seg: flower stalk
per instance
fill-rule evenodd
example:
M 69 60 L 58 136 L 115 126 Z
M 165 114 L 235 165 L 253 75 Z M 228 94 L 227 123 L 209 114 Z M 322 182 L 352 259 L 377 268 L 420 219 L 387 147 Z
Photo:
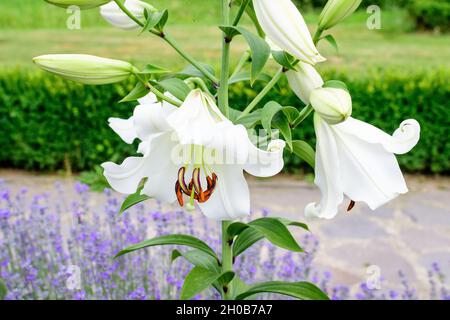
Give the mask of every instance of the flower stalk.
M 230 46 L 231 40 L 223 32 L 222 51 L 221 78 L 219 86 L 218 93 L 219 108 L 225 116 L 229 117 L 229 92 L 228 94 L 229 88 L 228 80 L 229 78 L 230 56 Z M 230 4 L 229 0 L 222 0 L 222 25 L 229 25 L 230 21 Z
M 231 223 L 228 221 L 222 221 L 222 273 L 229 271 L 233 271 L 233 263 L 232 242 L 233 240 L 228 237 L 227 231 L 228 227 Z M 224 293 L 224 300 L 232 300 L 232 282 L 228 283 L 223 289 Z
M 173 38 L 171 38 L 168 34 L 161 32 L 157 32 L 151 29 L 149 32 L 163 39 L 167 43 L 182 57 L 201 72 L 203 75 L 215 84 L 218 84 L 218 79 L 205 68 L 191 56 L 180 47 Z M 119 7 L 126 15 L 140 26 L 144 28 L 144 23 L 134 16 L 124 5 L 120 0 L 114 0 Z

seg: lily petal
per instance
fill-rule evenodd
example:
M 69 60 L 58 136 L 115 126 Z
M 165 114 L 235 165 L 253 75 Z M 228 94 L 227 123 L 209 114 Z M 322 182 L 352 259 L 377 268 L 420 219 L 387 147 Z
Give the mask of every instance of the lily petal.
M 166 119 L 178 108 L 169 104 L 164 104 L 156 102 L 152 104 L 146 104 L 140 105 L 135 108 L 133 116 L 136 133 L 140 140 L 144 141 L 153 135 L 171 130 L 171 129 Z
M 250 198 L 249 189 L 243 173 L 242 167 L 231 165 L 225 165 L 221 166 L 215 166 L 212 168 L 218 177 L 216 189 L 208 201 L 199 205 L 202 212 L 209 218 L 215 220 L 233 220 L 247 216 L 250 214 Z
M 338 149 L 342 186 L 344 193 L 353 200 L 366 202 L 373 211 L 401 194 L 409 192 L 396 158 L 393 152 L 399 152 L 404 153 L 408 151 L 417 143 L 419 126 L 416 121 L 403 122 L 395 136 L 390 136 L 378 129 L 361 121 L 353 119 L 347 123 L 343 126 L 339 125 L 332 127 L 335 134 Z
M 170 156 L 172 151 L 176 147 L 176 142 L 173 141 L 171 131 L 154 136 L 148 143 L 146 152 L 144 157 L 129 157 L 120 165 L 109 162 L 102 164 L 104 171 L 104 175 L 114 190 L 126 194 L 131 194 L 135 193 L 140 182 L 144 178 L 149 177 L 153 174 L 163 172 L 169 168 L 169 166 L 174 166 L 179 165 L 173 162 Z
M 283 157 L 283 153 L 286 143 L 282 140 L 275 140 L 270 142 L 266 151 L 258 148 L 248 139 L 249 152 L 249 156 L 248 163 L 244 166 L 244 170 L 250 174 L 254 176 L 261 177 L 270 177 L 275 175 L 279 173 L 282 169 L 284 165 Z
M 128 119 L 112 118 L 108 119 L 109 125 L 121 138 L 124 141 L 128 144 L 131 144 L 137 138 L 137 134 L 134 125 L 134 119 L 135 118 L 131 117 Z
M 410 151 L 418 142 L 420 138 L 420 125 L 416 120 L 412 119 L 406 120 L 401 123 L 400 127 L 396 130 L 392 136 L 369 124 L 353 118 L 349 118 L 348 120 L 336 126 L 341 132 L 358 137 L 360 139 L 373 144 L 381 144 L 386 151 L 397 154 L 404 154 Z
M 181 144 L 191 144 L 205 146 L 212 143 L 214 136 L 217 132 L 216 125 L 222 122 L 226 122 L 231 123 L 219 110 L 212 98 L 203 93 L 199 90 L 193 90 L 185 100 L 181 107 L 171 114 L 167 119 L 172 129 L 176 131 L 179 137 Z
M 337 215 L 338 211 L 338 207 L 343 201 L 343 191 L 341 187 L 340 174 L 340 164 L 338 160 L 338 151 L 333 130 L 330 125 L 318 115 L 314 114 L 314 122 L 317 140 L 315 179 L 315 183 L 319 188 L 321 192 L 321 200 L 320 204 L 312 203 L 308 204 L 305 210 L 305 215 L 308 217 L 331 219 Z

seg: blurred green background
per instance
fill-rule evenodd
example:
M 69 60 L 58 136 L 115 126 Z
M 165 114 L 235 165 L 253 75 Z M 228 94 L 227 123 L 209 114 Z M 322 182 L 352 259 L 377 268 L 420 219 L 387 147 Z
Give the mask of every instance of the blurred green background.
M 84 53 L 131 61 L 140 67 L 147 63 L 154 63 L 176 71 L 187 65 L 173 50 L 159 39 L 148 34 L 138 35 L 139 31 L 124 31 L 115 29 L 103 21 L 97 9 L 81 12 L 81 30 L 67 30 L 66 23 L 69 13 L 40 0 L 0 0 L 0 145 L 0 166 L 50 171 L 58 170 L 77 171 L 89 170 L 105 160 L 118 160 L 133 152 L 133 147 L 124 145 L 107 127 L 107 117 L 112 116 L 128 117 L 134 104 L 116 104 L 119 99 L 132 87 L 132 83 L 100 87 L 85 87 L 52 77 L 36 69 L 31 60 L 34 56 L 51 53 Z M 323 40 L 318 49 L 329 60 L 318 67 L 326 79 L 341 79 L 347 81 L 354 99 L 354 115 L 392 133 L 404 118 L 413 117 L 421 121 L 423 137 L 418 147 L 408 155 L 399 158 L 404 169 L 415 172 L 448 174 L 450 170 L 448 141 L 449 115 L 450 36 L 448 32 L 450 20 L 450 0 L 399 0 L 395 1 L 367 0 L 361 5 L 361 9 L 343 23 L 330 30 L 339 43 L 339 52 Z M 215 25 L 219 23 L 220 4 L 219 0 L 146 0 L 156 7 L 169 9 L 168 30 L 184 49 L 201 61 L 211 64 L 218 70 L 221 42 L 219 29 Z M 235 108 L 243 108 L 263 84 L 257 84 L 252 90 L 246 82 L 232 86 L 231 98 Z M 298 0 L 297 4 L 313 32 L 324 0 Z M 365 24 L 370 16 L 365 9 L 374 3 L 381 7 L 381 30 L 369 30 Z M 280 89 L 268 97 L 301 108 L 301 102 L 295 98 L 282 80 Z M 245 42 L 238 38 L 232 44 L 232 62 L 236 63 L 246 46 Z M 311 123 L 307 122 L 295 135 L 299 138 L 314 139 Z M 287 169 L 291 171 L 308 170 L 298 159 L 289 156 Z M 268 73 L 276 67 L 271 62 L 267 67 Z M 249 21 L 244 20 L 250 29 Z

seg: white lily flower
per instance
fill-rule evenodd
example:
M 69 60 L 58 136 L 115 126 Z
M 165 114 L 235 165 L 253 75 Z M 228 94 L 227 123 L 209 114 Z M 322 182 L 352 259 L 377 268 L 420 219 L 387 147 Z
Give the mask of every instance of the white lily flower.
M 330 125 L 316 113 L 314 117 L 314 121 L 317 140 L 316 153 L 316 174 L 315 183 L 321 190 L 322 198 L 319 204 L 311 203 L 305 209 L 305 216 L 331 219 L 337 215 L 339 205 L 344 201 L 344 195 L 351 199 L 349 211 L 353 206 L 356 201 L 366 202 L 370 208 L 374 210 L 400 195 L 408 191 L 405 181 L 394 154 L 403 154 L 408 152 L 418 143 L 420 136 L 420 126 L 418 122 L 412 119 L 404 121 L 392 136 L 367 123 L 351 118 L 337 125 Z
M 250 214 L 250 199 L 248 186 L 244 176 L 245 171 L 255 176 L 264 177 L 272 176 L 280 172 L 284 164 L 282 156 L 285 144 L 281 139 L 270 142 L 267 150 L 257 149 L 250 140 L 246 129 L 241 125 L 235 125 L 220 112 L 213 99 L 198 90 L 193 90 L 179 109 L 167 103 L 158 103 L 153 95 L 146 97 L 144 103 L 136 107 L 133 116 L 129 120 L 111 119 L 110 123 L 114 130 L 129 144 L 137 137 L 141 142 L 138 151 L 144 156 L 127 158 L 120 166 L 111 162 L 103 164 L 104 174 L 108 181 L 115 190 L 127 194 L 135 193 L 141 180 L 148 178 L 141 193 L 164 202 L 172 203 L 176 201 L 182 206 L 185 202 L 184 197 L 189 197 L 191 206 L 196 202 L 207 217 L 217 220 L 233 220 Z M 188 184 L 184 181 L 187 174 L 193 177 Z
M 300 60 L 312 65 L 327 60 L 319 54 L 319 53 L 313 42 L 311 35 L 305 22 L 301 14 L 291 0 L 253 0 L 254 8 L 259 22 L 263 30 L 275 45 Z
M 325 84 L 322 78 L 315 68 L 307 63 L 299 62 L 295 70 L 290 70 L 286 72 L 286 76 L 288 80 L 289 84 L 291 88 L 294 92 L 302 101 L 307 106 L 310 102 L 310 95 L 314 89 L 320 88 Z
M 112 25 L 118 28 L 129 30 L 140 28 L 138 24 L 127 16 L 114 1 L 104 5 L 100 7 L 100 12 L 103 18 Z M 155 8 L 149 4 L 145 2 L 137 0 L 126 0 L 123 5 L 137 18 L 142 21 L 144 18 L 144 12 L 146 8 L 151 11 L 155 11 Z

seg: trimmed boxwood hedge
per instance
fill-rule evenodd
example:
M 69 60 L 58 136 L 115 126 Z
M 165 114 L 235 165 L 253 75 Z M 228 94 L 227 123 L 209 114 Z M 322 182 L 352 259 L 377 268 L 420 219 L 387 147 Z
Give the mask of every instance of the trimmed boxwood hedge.
M 130 146 L 122 142 L 107 125 L 107 119 L 113 116 L 125 118 L 131 115 L 134 103 L 119 104 L 116 102 L 132 88 L 133 83 L 104 86 L 85 86 L 63 80 L 41 72 L 5 71 L 0 76 L 0 166 L 36 170 L 52 171 L 60 169 L 70 169 L 74 171 L 90 170 L 96 165 L 108 160 L 119 161 L 136 150 L 135 146 Z M 435 70 L 413 75 L 407 75 L 392 71 L 373 71 L 362 76 L 343 73 L 326 72 L 324 76 L 328 79 L 338 79 L 346 81 L 352 94 L 354 105 L 353 116 L 373 124 L 390 133 L 396 129 L 402 120 L 409 118 L 416 118 L 422 126 L 422 137 L 418 146 L 410 153 L 398 157 L 401 165 L 406 171 L 415 172 L 448 174 L 450 170 L 449 159 L 450 152 L 448 139 L 450 114 L 449 110 L 450 92 L 448 82 L 450 71 Z M 254 97 L 259 88 L 249 89 L 247 84 L 238 84 L 231 87 L 231 104 L 237 108 L 241 108 Z M 285 105 L 301 107 L 301 103 L 290 91 L 283 81 L 279 89 L 271 91 L 266 100 L 274 99 Z M 294 134 L 296 138 L 315 139 L 311 117 Z M 288 156 L 286 169 L 290 171 L 303 170 L 308 166 L 293 156 Z

